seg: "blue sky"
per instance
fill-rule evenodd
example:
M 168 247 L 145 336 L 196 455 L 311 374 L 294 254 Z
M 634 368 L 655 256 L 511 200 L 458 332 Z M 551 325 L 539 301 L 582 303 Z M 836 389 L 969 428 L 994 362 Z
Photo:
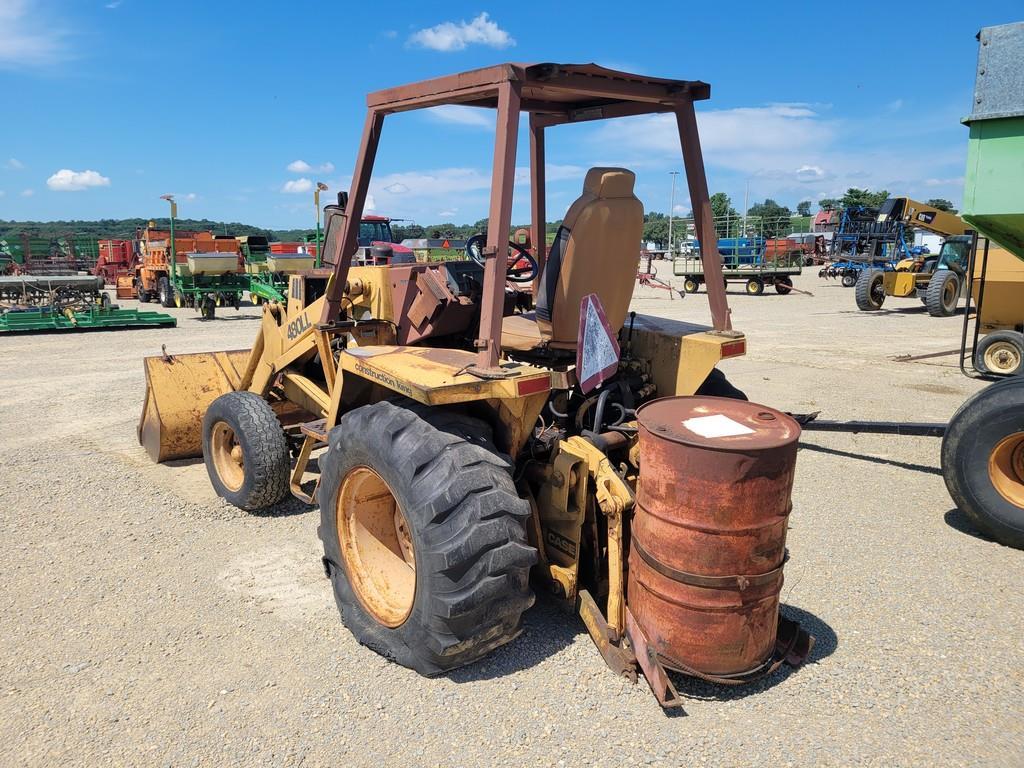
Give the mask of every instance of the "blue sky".
M 0 122 L 0 219 L 86 219 L 165 215 L 161 194 L 176 193 L 182 216 L 234 220 L 271 227 L 312 226 L 312 183 L 347 189 L 370 90 L 505 61 L 589 62 L 659 76 L 710 81 L 713 98 L 698 105 L 710 189 L 729 193 L 739 210 L 748 184 L 751 203 L 769 196 L 789 205 L 839 194 L 851 185 L 916 196 L 960 199 L 968 133 L 958 120 L 970 111 L 979 27 L 1024 18 L 1021 0 L 964 2 L 900 3 L 728 3 L 648 2 L 634 6 L 602 3 L 431 4 L 420 2 L 363 3 L 115 0 L 0 0 L 0 87 L 5 106 Z M 493 114 L 459 108 L 386 119 L 370 200 L 376 212 L 423 223 L 472 222 L 487 215 Z M 548 138 L 549 218 L 556 218 L 578 194 L 586 167 L 603 164 L 627 165 L 638 174 L 637 193 L 648 210 L 668 211 L 671 170 L 682 170 L 672 120 L 658 116 L 554 129 Z M 527 220 L 528 185 L 518 183 L 515 221 Z M 678 213 L 689 209 L 684 184 L 675 196 Z M 520 137 L 519 165 L 526 166 L 528 141 Z

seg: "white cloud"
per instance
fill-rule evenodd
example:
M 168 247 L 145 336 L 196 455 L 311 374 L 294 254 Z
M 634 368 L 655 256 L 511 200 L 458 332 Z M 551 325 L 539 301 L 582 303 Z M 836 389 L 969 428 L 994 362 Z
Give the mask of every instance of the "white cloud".
M 431 108 L 425 111 L 429 116 L 443 122 L 489 129 L 493 129 L 496 123 L 496 118 L 493 110 L 459 105 L 445 105 Z
M 93 170 L 75 171 L 68 169 L 61 169 L 49 177 L 46 183 L 51 190 L 64 192 L 81 191 L 96 187 L 105 187 L 110 185 L 110 179 Z
M 118 8 L 122 4 L 122 0 L 112 0 L 112 2 L 107 3 L 104 7 L 111 10 Z
M 965 178 L 961 176 L 960 177 L 946 178 L 928 178 L 923 181 L 924 185 L 929 187 L 950 186 L 962 186 Z
M 818 181 L 825 178 L 827 174 L 820 166 L 814 165 L 805 165 L 800 166 L 795 172 L 797 180 L 803 182 L 809 182 Z
M 49 66 L 61 62 L 66 56 L 64 41 L 65 33 L 62 27 L 51 18 L 46 18 L 33 0 L 0 0 L 0 69 L 13 69 Z
M 300 159 L 292 162 L 286 167 L 288 171 L 294 173 L 309 173 L 313 172 L 322 173 L 331 173 L 336 169 L 332 162 L 326 162 L 314 167 L 305 161 Z
M 280 191 L 283 193 L 296 194 L 306 193 L 312 191 L 313 187 L 313 182 L 309 179 L 305 177 L 285 182 Z
M 377 212 L 377 206 L 375 196 L 372 194 L 367 194 L 364 205 L 364 210 L 368 212 Z
M 439 218 L 444 219 L 450 219 L 456 216 L 458 209 L 456 208 L 447 210 L 441 211 L 437 214 Z
M 5 163 L 5 167 L 12 170 L 20 170 L 25 168 L 23 163 L 17 159 L 12 157 Z
M 400 182 L 396 182 L 384 188 L 385 191 L 394 194 L 403 194 L 409 192 L 409 188 Z
M 6 191 L 4 190 L 0 190 L 0 197 L 2 197 L 6 195 Z
M 30 197 L 32 196 L 36 193 L 33 189 L 29 188 L 30 189 L 25 189 L 20 193 L 22 197 Z
M 457 22 L 447 21 L 415 32 L 409 38 L 408 43 L 415 46 L 443 52 L 460 51 L 470 45 L 477 44 L 499 49 L 515 45 L 515 41 L 507 31 L 501 29 L 495 22 L 491 21 L 487 13 L 481 13 L 469 22 L 464 20 Z

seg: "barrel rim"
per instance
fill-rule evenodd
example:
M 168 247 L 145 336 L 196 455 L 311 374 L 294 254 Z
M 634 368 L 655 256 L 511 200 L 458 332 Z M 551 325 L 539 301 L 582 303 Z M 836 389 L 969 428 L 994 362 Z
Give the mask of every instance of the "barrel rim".
M 636 412 L 637 423 L 641 429 L 641 433 L 646 432 L 653 438 L 680 445 L 708 450 L 732 453 L 745 453 L 753 451 L 771 451 L 798 443 L 802 432 L 799 423 L 788 414 L 772 407 L 749 401 L 723 397 L 699 395 L 675 395 L 654 399 L 643 404 Z M 668 401 L 683 401 L 681 400 L 720 403 L 727 407 L 722 408 L 723 415 L 728 415 L 730 409 L 751 407 L 761 412 L 769 412 L 778 420 L 789 428 L 789 437 L 776 436 L 779 430 L 766 430 L 756 432 L 757 438 L 752 440 L 751 436 L 703 438 L 696 434 L 691 438 L 675 432 L 660 432 L 650 428 L 643 420 L 643 412 Z

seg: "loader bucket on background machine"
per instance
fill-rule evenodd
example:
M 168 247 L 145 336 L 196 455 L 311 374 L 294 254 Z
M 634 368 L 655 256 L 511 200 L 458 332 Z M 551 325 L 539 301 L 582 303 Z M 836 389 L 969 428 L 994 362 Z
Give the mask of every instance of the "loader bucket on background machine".
M 157 462 L 200 457 L 202 453 L 202 421 L 207 408 L 218 396 L 238 389 L 250 353 L 249 349 L 176 355 L 164 355 L 145 358 L 146 388 L 143 407 L 138 429 L 138 439 L 151 458 Z

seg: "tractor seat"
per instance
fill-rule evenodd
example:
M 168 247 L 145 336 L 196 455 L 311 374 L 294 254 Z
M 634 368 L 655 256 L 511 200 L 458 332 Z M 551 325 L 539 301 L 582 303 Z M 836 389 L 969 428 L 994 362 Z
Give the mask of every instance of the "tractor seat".
M 585 295 L 597 293 L 612 331 L 617 333 L 624 324 L 635 283 L 643 226 L 643 206 L 633 193 L 635 180 L 634 172 L 622 168 L 596 167 L 587 171 L 581 196 L 570 206 L 551 246 L 538 285 L 535 312 L 509 316 L 503 319 L 501 345 L 504 350 L 520 352 L 539 350 L 575 350 L 578 341 L 581 301 Z

